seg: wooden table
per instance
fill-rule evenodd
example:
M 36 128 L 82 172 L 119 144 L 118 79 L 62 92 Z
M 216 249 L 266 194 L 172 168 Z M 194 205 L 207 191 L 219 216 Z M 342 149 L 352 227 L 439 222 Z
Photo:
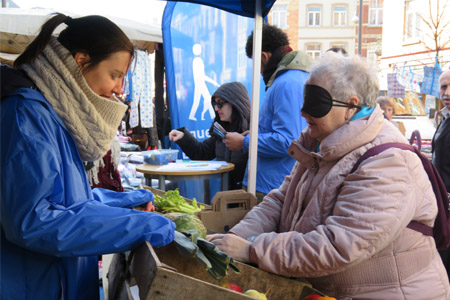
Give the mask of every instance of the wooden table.
M 151 186 L 151 178 L 158 178 L 158 188 L 165 191 L 165 180 L 204 180 L 204 190 L 205 188 L 204 200 L 205 204 L 210 204 L 210 179 L 220 178 L 221 182 L 222 190 L 228 190 L 229 182 L 229 172 L 234 169 L 234 164 L 228 162 L 227 165 L 215 170 L 198 170 L 194 169 L 190 170 L 157 170 L 161 167 L 160 165 L 144 164 L 136 166 L 136 171 L 143 173 L 146 181 L 146 185 Z

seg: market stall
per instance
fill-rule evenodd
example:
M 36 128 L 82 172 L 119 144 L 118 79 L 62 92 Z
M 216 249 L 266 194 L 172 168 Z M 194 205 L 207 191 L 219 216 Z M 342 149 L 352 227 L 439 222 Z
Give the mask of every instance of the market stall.
M 39 8 L 33 9 L 11 8 L 0 8 L 0 58 L 2 63 L 11 63 L 26 47 L 34 38 L 37 34 L 41 25 L 50 18 L 50 14 L 58 12 L 52 9 L 47 9 Z M 143 24 L 129 20 L 120 18 L 107 16 L 121 28 L 127 35 L 138 49 L 145 50 L 150 53 L 154 53 L 155 43 L 162 43 L 162 37 L 161 30 L 158 26 L 154 25 Z M 74 17 L 78 16 L 70 12 L 62 11 L 57 11 Z M 55 29 L 57 35 L 63 28 Z

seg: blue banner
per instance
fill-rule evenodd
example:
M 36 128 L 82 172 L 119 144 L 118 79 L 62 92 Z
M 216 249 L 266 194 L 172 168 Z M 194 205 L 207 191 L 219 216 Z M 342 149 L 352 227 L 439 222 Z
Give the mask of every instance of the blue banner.
M 172 127 L 174 129 L 185 126 L 200 142 L 209 137 L 209 129 L 215 116 L 214 109 L 211 104 L 211 96 L 220 85 L 233 81 L 239 81 L 245 85 L 251 98 L 252 69 L 253 65 L 252 60 L 246 56 L 245 47 L 247 39 L 254 27 L 254 19 L 240 16 L 215 8 L 198 4 L 179 2 L 168 2 L 164 12 L 162 26 L 166 72 L 166 87 L 170 111 Z M 196 197 L 198 201 L 203 202 L 201 188 L 195 187 L 196 191 L 192 191 L 195 185 L 185 186 L 181 183 L 180 192 L 189 198 Z M 260 105 L 264 96 L 265 86 L 261 76 Z M 211 190 L 211 197 L 216 193 L 214 186 L 219 187 L 216 182 Z
M 247 38 L 253 29 L 254 22 L 252 18 L 242 17 L 211 7 L 196 4 L 180 2 L 181 3 L 168 2 L 164 13 L 162 26 L 166 71 L 167 90 L 171 116 L 172 127 L 177 128 L 183 126 L 190 130 L 199 141 L 203 140 L 209 137 L 208 131 L 215 116 L 214 109 L 211 104 L 211 96 L 220 84 L 232 81 L 238 81 L 244 84 L 251 96 L 252 60 L 246 56 L 245 49 Z M 261 100 L 264 96 L 264 85 L 261 79 L 262 94 Z

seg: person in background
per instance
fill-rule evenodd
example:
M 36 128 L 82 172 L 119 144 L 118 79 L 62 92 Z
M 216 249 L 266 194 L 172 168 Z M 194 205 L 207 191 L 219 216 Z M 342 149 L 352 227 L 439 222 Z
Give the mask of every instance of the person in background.
M 242 181 L 247 163 L 248 153 L 242 149 L 233 151 L 227 148 L 222 138 L 215 133 L 212 125 L 209 131 L 211 137 L 199 143 L 192 134 L 184 127 L 174 130 L 169 133 L 169 139 L 177 143 L 185 154 L 191 159 L 196 160 L 210 160 L 215 158 L 220 161 L 232 162 L 235 166 L 234 170 L 230 173 L 229 182 L 229 189 L 238 189 L 242 188 Z M 227 132 L 245 133 L 249 128 L 250 116 L 250 102 L 247 91 L 244 85 L 238 82 L 230 82 L 222 85 L 215 91 L 211 98 L 211 102 L 215 112 L 215 117 L 214 122 L 218 122 Z
M 440 97 L 443 107 L 440 112 L 442 116 L 442 121 L 440 122 L 432 140 L 432 162 L 436 167 L 444 183 L 448 193 L 450 193 L 450 157 L 449 153 L 450 149 L 450 69 L 441 74 L 439 79 L 440 93 Z M 450 276 L 450 249 L 446 249 L 439 252 L 446 267 L 448 276 Z
M 207 239 L 237 260 L 257 264 L 260 269 L 288 277 L 304 277 L 317 289 L 340 300 L 361 299 L 450 299 L 450 286 L 446 272 L 437 251 L 434 238 L 409 228 L 408 224 L 413 220 L 432 227 L 438 211 L 436 200 L 431 184 L 419 158 L 414 152 L 397 148 L 390 148 L 365 160 L 354 170 L 355 163 L 367 150 L 377 145 L 393 142 L 408 144 L 404 136 L 394 127 L 384 120 L 383 112 L 377 104 L 378 82 L 375 69 L 359 56 L 347 57 L 330 51 L 318 59 L 312 68 L 305 86 L 302 114 L 309 124 L 299 139 L 290 146 L 289 153 L 297 161 L 290 175 L 286 177 L 280 188 L 272 191 L 237 224 L 226 234 L 207 235 Z
M 261 72 L 266 86 L 266 94 L 259 111 L 258 144 L 256 188 L 256 195 L 260 202 L 264 195 L 281 184 L 284 177 L 289 174 L 296 161 L 288 155 L 287 151 L 291 141 L 297 139 L 303 129 L 307 125 L 305 119 L 300 116 L 300 112 L 302 105 L 304 83 L 308 75 L 308 71 L 312 60 L 310 56 L 297 51 L 292 51 L 287 35 L 280 28 L 264 23 L 262 32 Z M 249 150 L 250 134 L 244 133 L 230 132 L 224 140 L 229 150 Z M 246 45 L 246 53 L 249 58 L 253 58 L 253 31 L 248 38 Z M 248 168 L 243 181 L 243 186 L 248 186 Z
M 380 106 L 384 113 L 385 118 L 397 127 L 404 136 L 406 132 L 403 122 L 393 121 L 393 117 L 395 114 L 395 106 L 391 98 L 383 96 L 381 96 L 377 98 L 377 102 Z
M 129 209 L 153 201 L 153 194 L 145 190 L 123 193 L 98 188 L 91 190 L 82 161 L 93 161 L 102 157 L 109 149 L 126 107 L 113 96 L 121 93 L 122 80 L 128 69 L 134 52 L 133 45 L 119 27 L 106 18 L 99 16 L 89 16 L 73 19 L 63 14 L 56 14 L 43 25 L 39 34 L 14 63 L 14 68 L 2 68 L 1 139 L 1 299 L 43 299 L 58 300 L 99 299 L 98 255 L 131 250 L 146 241 L 155 246 L 164 246 L 173 240 L 175 226 L 171 220 L 154 213 Z M 57 38 L 52 36 L 55 29 L 63 23 L 67 25 Z

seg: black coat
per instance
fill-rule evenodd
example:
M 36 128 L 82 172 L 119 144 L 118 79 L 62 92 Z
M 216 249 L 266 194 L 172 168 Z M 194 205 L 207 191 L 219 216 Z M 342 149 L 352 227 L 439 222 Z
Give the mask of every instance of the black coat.
M 449 153 L 450 145 L 450 117 L 442 121 L 439 125 L 436 131 L 432 141 L 433 163 L 436 167 L 439 173 L 443 180 L 447 190 L 450 194 L 450 157 Z
M 219 161 L 225 161 L 235 164 L 235 169 L 230 173 L 229 182 L 229 189 L 240 189 L 242 186 L 242 182 L 245 172 L 248 158 L 248 154 L 245 150 L 233 151 L 229 150 L 223 142 L 221 138 L 214 134 L 213 129 L 213 124 L 209 131 L 211 137 L 201 142 L 197 141 L 195 137 L 184 127 L 177 129 L 178 130 L 184 132 L 184 137 L 176 142 L 185 154 L 191 159 L 196 160 L 211 160 L 215 158 Z M 223 99 L 232 105 L 233 109 L 232 114 L 232 121 L 228 122 L 222 122 L 217 112 L 214 121 L 219 123 L 227 132 L 235 132 L 242 133 L 249 129 L 250 113 L 250 102 L 246 88 L 241 82 L 228 82 L 220 86 L 214 93 L 211 98 L 212 102 L 218 97 Z
M 192 160 L 210 160 L 216 158 L 216 160 L 229 162 L 235 164 L 235 169 L 230 172 L 229 181 L 229 189 L 240 189 L 242 186 L 242 181 L 244 176 L 248 158 L 248 154 L 245 150 L 233 151 L 229 150 L 220 138 L 213 136 L 201 142 L 198 141 L 185 127 L 177 129 L 180 131 L 184 132 L 184 136 L 177 143 L 185 154 Z

